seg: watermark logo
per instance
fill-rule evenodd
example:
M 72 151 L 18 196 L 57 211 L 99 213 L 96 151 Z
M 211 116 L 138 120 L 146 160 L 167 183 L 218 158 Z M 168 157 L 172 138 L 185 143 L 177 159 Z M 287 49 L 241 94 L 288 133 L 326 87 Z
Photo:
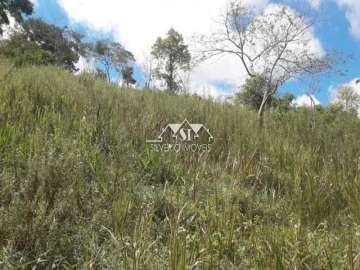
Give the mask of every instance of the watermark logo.
M 158 137 L 154 140 L 149 140 L 145 141 L 150 145 L 152 151 L 157 152 L 174 152 L 178 153 L 182 151 L 189 152 L 211 152 L 211 146 L 214 140 L 214 138 L 207 127 L 202 124 L 191 124 L 186 118 L 182 123 L 168 124 L 162 131 Z

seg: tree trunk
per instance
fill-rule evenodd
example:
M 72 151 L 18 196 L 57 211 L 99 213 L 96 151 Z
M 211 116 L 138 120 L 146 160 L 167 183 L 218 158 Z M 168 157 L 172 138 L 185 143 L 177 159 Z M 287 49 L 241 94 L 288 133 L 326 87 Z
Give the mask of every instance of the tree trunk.
M 262 108 L 260 108 L 258 112 L 258 115 L 259 127 L 262 128 L 264 127 L 264 109 Z
M 268 99 L 269 99 L 269 96 L 267 92 L 266 92 L 263 97 L 263 99 L 260 107 L 258 111 L 258 116 L 259 124 L 260 128 L 263 128 L 264 124 L 264 113 Z

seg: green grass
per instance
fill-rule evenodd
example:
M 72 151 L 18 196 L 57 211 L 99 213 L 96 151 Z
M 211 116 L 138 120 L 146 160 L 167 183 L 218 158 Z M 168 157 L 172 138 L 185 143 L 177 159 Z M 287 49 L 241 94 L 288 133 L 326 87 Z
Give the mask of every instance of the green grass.
M 152 91 L 124 90 L 88 75 L 74 76 L 54 67 L 13 69 L 2 60 L 0 66 L 0 269 L 7 269 L 303 269 L 360 269 L 360 178 L 360 120 L 351 115 L 326 111 L 299 110 L 286 113 L 267 112 L 265 129 L 259 130 L 255 113 L 242 108 L 186 96 L 174 96 Z M 206 155 L 154 153 L 146 146 L 145 139 L 154 139 L 165 124 L 185 120 L 204 124 L 210 128 L 215 138 L 211 153 Z

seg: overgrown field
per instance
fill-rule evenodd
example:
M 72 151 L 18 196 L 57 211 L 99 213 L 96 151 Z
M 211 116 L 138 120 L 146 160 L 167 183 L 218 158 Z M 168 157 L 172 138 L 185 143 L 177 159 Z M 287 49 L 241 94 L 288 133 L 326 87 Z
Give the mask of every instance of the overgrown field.
M 303 110 L 284 112 L 267 112 L 265 128 L 259 129 L 255 113 L 238 107 L 185 96 L 173 96 L 152 91 L 123 90 L 87 75 L 74 76 L 54 67 L 13 69 L 3 62 L 0 66 L 0 269 L 301 269 L 360 269 L 360 143 L 360 120 L 356 117 L 342 112 Z M 176 154 L 151 152 L 145 141 L 156 137 L 162 127 L 169 123 L 181 122 L 186 118 L 192 122 L 203 123 L 212 130 L 215 140 L 211 154 Z

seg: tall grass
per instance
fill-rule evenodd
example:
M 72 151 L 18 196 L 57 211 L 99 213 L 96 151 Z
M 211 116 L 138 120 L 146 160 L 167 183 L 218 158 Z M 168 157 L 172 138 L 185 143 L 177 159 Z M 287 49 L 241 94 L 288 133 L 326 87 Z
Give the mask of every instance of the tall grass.
M 353 115 L 323 111 L 299 110 L 283 114 L 274 111 L 267 114 L 265 129 L 259 130 L 255 113 L 242 108 L 187 96 L 172 96 L 165 93 L 121 89 L 85 74 L 76 77 L 54 67 L 11 69 L 8 63 L 1 62 L 0 70 L 0 269 L 294 269 L 358 269 L 360 265 L 360 181 L 359 177 L 360 159 L 360 121 Z M 145 141 L 156 138 L 161 128 L 171 122 L 180 122 L 186 118 L 192 122 L 204 123 L 216 138 L 209 155 L 159 153 L 151 152 Z

